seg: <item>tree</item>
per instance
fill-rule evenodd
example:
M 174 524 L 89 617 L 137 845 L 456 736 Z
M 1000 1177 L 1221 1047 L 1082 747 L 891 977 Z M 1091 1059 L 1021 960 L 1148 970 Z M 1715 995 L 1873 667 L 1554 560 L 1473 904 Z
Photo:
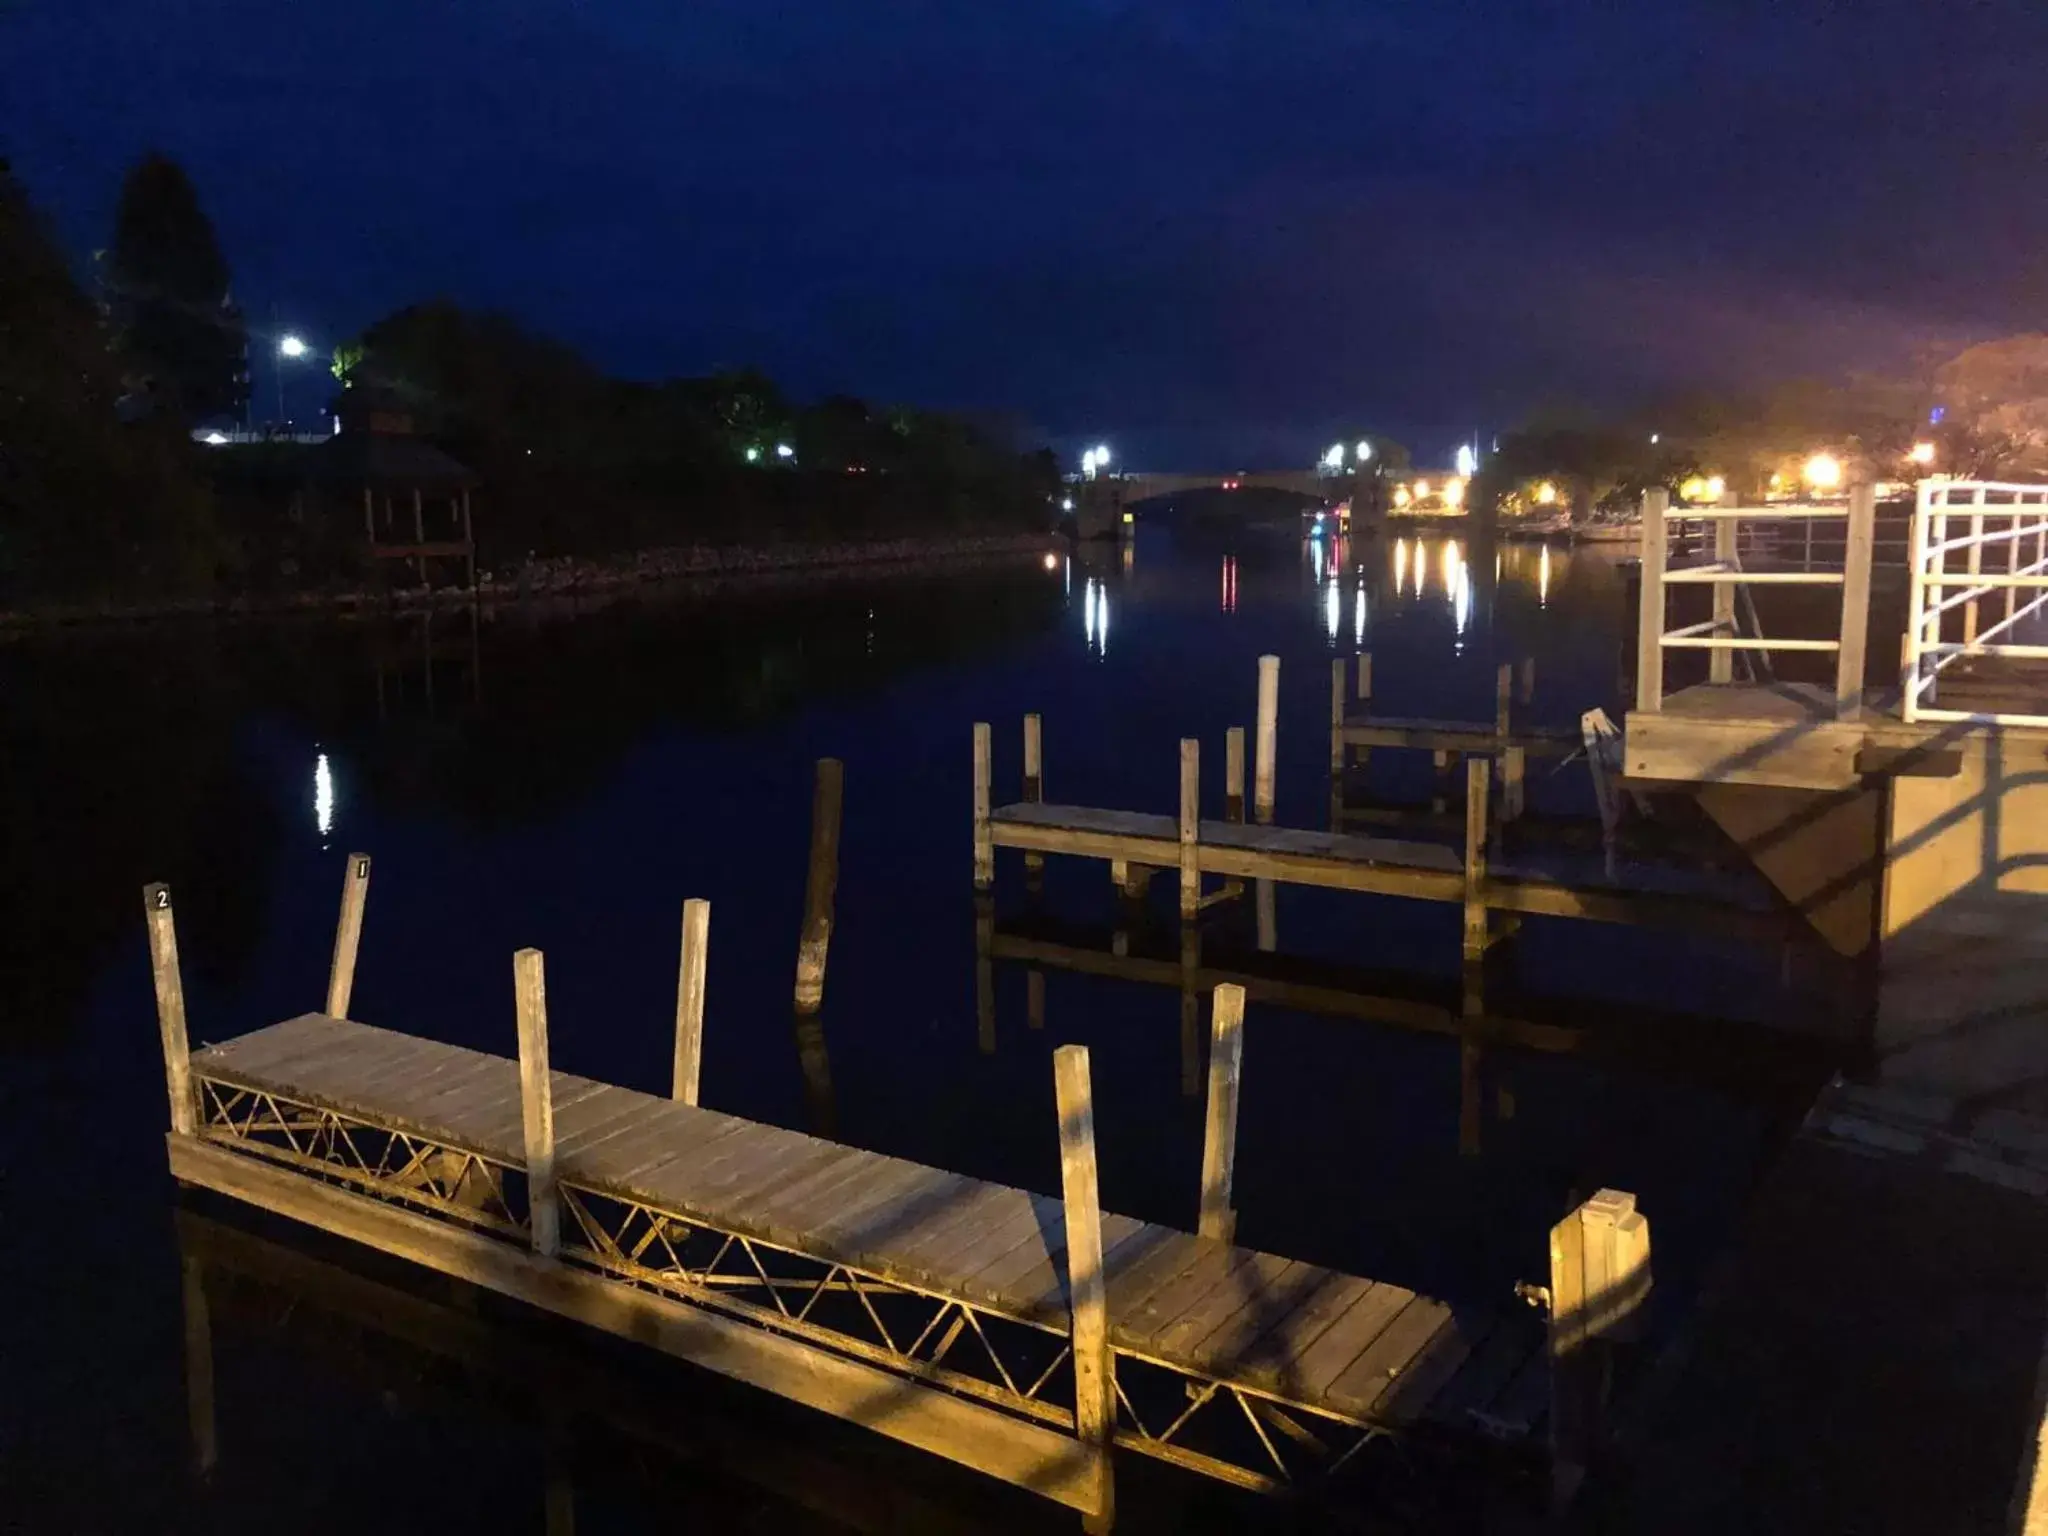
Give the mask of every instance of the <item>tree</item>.
M 1936 389 L 1942 404 L 1941 463 L 1953 472 L 1973 476 L 2036 476 L 2048 471 L 2048 334 L 2021 334 L 1969 348 L 1936 371 Z
M 122 383 L 97 312 L 78 284 L 4 161 L 0 161 L 0 346 L 0 604 L 200 588 L 212 575 L 215 548 L 208 501 L 189 472 L 190 445 L 175 428 L 159 422 L 122 424 L 115 411 Z
M 105 286 L 117 347 L 134 371 L 133 380 L 162 412 L 187 422 L 238 411 L 247 397 L 246 338 L 242 317 L 230 298 L 230 272 L 196 192 L 183 170 L 167 157 L 153 152 L 131 169 L 121 193 L 112 244 L 105 256 Z

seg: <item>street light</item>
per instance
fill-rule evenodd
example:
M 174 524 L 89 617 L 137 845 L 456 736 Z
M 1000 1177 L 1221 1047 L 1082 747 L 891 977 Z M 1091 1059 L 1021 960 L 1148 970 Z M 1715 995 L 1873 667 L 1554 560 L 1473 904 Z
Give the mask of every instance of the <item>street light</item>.
M 1459 446 L 1456 453 L 1456 470 L 1459 475 L 1468 478 L 1474 474 L 1477 466 L 1476 453 L 1470 444 Z
M 1372 449 L 1369 441 L 1361 439 L 1356 445 L 1355 452 L 1356 459 L 1361 463 L 1368 461 L 1371 456 Z
M 1936 445 L 1930 441 L 1919 441 L 1914 444 L 1909 454 L 1910 461 L 1923 466 L 1932 464 L 1936 456 Z
M 281 425 L 285 423 L 284 373 L 282 360 L 296 360 L 304 357 L 308 351 L 306 343 L 295 334 L 287 333 L 278 338 L 277 349 L 280 360 L 276 370 L 277 404 L 278 419 Z
M 1339 443 L 1331 446 L 1324 455 L 1323 462 L 1324 466 L 1333 470 L 1341 468 L 1344 457 L 1344 446 Z
M 1839 485 L 1842 477 L 1842 465 L 1836 457 L 1826 452 L 1819 452 L 1811 456 L 1803 467 L 1803 478 L 1816 489 L 1829 490 Z

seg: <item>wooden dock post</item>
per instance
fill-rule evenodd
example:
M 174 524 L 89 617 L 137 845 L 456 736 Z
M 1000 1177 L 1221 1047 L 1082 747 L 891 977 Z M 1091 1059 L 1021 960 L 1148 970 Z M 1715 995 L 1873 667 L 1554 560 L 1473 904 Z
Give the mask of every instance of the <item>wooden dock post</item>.
M 1533 703 L 1535 684 L 1536 661 L 1533 655 L 1524 658 L 1520 664 L 1517 700 L 1520 704 L 1527 706 Z
M 974 883 L 978 890 L 992 887 L 994 876 L 993 842 L 990 826 L 991 804 L 991 755 L 990 726 L 985 722 L 976 722 L 973 728 L 973 833 Z
M 1277 655 L 1263 655 L 1259 659 L 1254 775 L 1254 815 L 1259 824 L 1271 824 L 1274 815 L 1277 736 L 1277 712 L 1280 659 Z
M 1257 949 L 1263 953 L 1274 953 L 1277 949 L 1276 881 L 1268 877 L 1258 877 L 1254 883 L 1254 895 Z
M 1362 650 L 1357 653 L 1356 662 L 1356 697 L 1360 703 L 1369 706 L 1373 693 L 1372 670 L 1372 651 Z
M 197 1109 L 191 1077 L 187 1023 L 170 892 L 167 885 L 160 882 L 144 886 L 143 896 L 169 1103 L 171 1131 L 190 1136 L 196 1131 Z
M 325 1011 L 331 1017 L 346 1018 L 350 1003 L 372 860 L 366 853 L 350 853 L 345 865 L 340 908 Z
M 1234 1241 L 1235 1219 L 1232 1197 L 1245 994 L 1241 985 L 1226 983 L 1216 986 L 1213 996 L 1207 1107 L 1197 1235 L 1226 1244 Z
M 1523 814 L 1525 806 L 1526 749 L 1518 745 L 1510 745 L 1502 753 L 1502 798 L 1501 817 L 1504 822 L 1516 820 Z
M 1095 1454 L 1093 1509 L 1086 1515 L 1089 1532 L 1108 1532 L 1114 1516 L 1114 1491 L 1110 1452 L 1115 1419 L 1114 1363 L 1108 1337 L 1096 1152 L 1088 1049 L 1080 1045 L 1064 1045 L 1055 1052 L 1056 1095 L 1059 1124 L 1077 1438 Z
M 1194 921 L 1183 921 L 1180 931 L 1179 960 L 1179 991 L 1181 1038 L 1181 1090 L 1184 1097 L 1193 1098 L 1200 1092 L 1201 1082 L 1200 996 L 1197 982 L 1200 965 L 1200 928 Z
M 1330 770 L 1333 776 L 1341 775 L 1345 765 L 1344 731 L 1345 713 L 1348 691 L 1345 657 L 1333 657 L 1330 708 Z
M 699 1102 L 702 1033 L 705 1004 L 710 904 L 706 899 L 690 898 L 683 905 L 671 1096 L 674 1101 L 694 1106 Z
M 1660 486 L 1647 490 L 1641 499 L 1640 572 L 1637 668 L 1634 708 L 1641 713 L 1661 710 L 1665 597 L 1666 521 L 1670 493 Z
M 995 906 L 992 894 L 979 892 L 974 899 L 976 934 L 976 997 L 977 1045 L 983 1055 L 993 1055 L 997 1047 L 993 946 L 995 919 Z
M 536 1254 L 553 1257 L 559 1249 L 559 1212 L 555 1183 L 552 1090 L 549 1061 L 543 955 L 538 949 L 518 950 L 513 959 L 517 1017 L 522 1110 L 531 1246 Z
M 1551 1428 L 1554 1503 L 1565 1503 L 1582 1480 L 1603 1435 L 1602 1419 L 1610 1374 L 1605 1344 L 1634 1337 L 1651 1284 L 1649 1228 L 1632 1195 L 1603 1188 L 1552 1228 L 1549 1241 L 1550 1264 L 1548 1342 L 1552 1397 Z
M 1026 803 L 1038 804 L 1043 802 L 1042 749 L 1041 718 L 1038 713 L 1027 713 L 1023 718 L 1023 767 L 1022 800 Z M 1028 851 L 1023 855 L 1028 887 L 1036 893 L 1042 880 L 1045 859 L 1040 852 Z
M 843 764 L 836 758 L 823 758 L 816 763 L 810 847 L 803 918 L 794 991 L 795 1008 L 799 1013 L 814 1014 L 821 1008 L 835 903 L 843 797 Z M 979 825 L 985 835 L 987 826 L 987 805 L 978 798 Z
M 1511 663 L 1502 663 L 1496 670 L 1496 696 L 1495 735 L 1504 744 L 1511 732 L 1512 716 L 1513 667 Z
M 1179 878 L 1180 913 L 1183 918 L 1193 918 L 1200 909 L 1200 876 L 1198 858 L 1199 821 L 1199 741 L 1184 737 L 1180 743 Z
M 1242 824 L 1245 818 L 1245 732 L 1242 726 L 1229 727 L 1226 733 L 1226 820 Z
M 1737 587 L 1734 583 L 1718 581 L 1712 585 L 1712 618 L 1715 627 L 1711 633 L 1718 637 L 1733 637 L 1736 632 Z M 1738 540 L 1740 525 L 1733 517 L 1723 517 L 1714 521 L 1714 561 L 1728 571 L 1739 568 Z M 1709 682 L 1715 684 L 1732 684 L 1735 650 L 1719 648 L 1709 651 Z M 1726 491 L 1722 499 L 1722 510 L 1731 510 L 1735 504 L 1733 489 Z
M 1867 483 L 1851 487 L 1845 546 L 1842 609 L 1836 684 L 1836 711 L 1838 719 L 1856 719 L 1862 709 L 1875 529 L 1875 487 Z M 1979 553 L 1982 546 L 1972 543 L 1972 557 Z
M 1485 900 L 1486 864 L 1485 838 L 1487 834 L 1490 763 L 1482 757 L 1467 758 L 1467 785 L 1464 864 L 1463 929 L 1463 956 L 1468 961 L 1483 958 L 1488 944 L 1488 911 Z

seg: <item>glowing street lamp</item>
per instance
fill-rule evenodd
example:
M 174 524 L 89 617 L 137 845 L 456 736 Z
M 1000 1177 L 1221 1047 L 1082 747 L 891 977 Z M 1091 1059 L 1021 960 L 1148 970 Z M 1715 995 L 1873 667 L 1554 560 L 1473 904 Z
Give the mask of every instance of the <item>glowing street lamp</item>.
M 309 350 L 304 340 L 295 334 L 285 333 L 278 339 L 277 352 L 281 360 L 296 360 L 303 358 Z M 285 419 L 284 380 L 282 361 L 276 369 L 277 407 L 278 418 L 281 424 Z
M 1558 493 L 1555 484 L 1549 480 L 1539 484 L 1536 489 L 1535 498 L 1538 503 L 1544 505 L 1550 505 L 1556 502 Z
M 784 443 L 777 443 L 775 449 L 778 459 L 787 460 L 793 459 L 795 450 L 791 445 Z
M 1105 445 L 1098 445 L 1094 451 L 1095 464 L 1098 470 L 1107 468 L 1111 461 L 1111 454 L 1109 448 Z
M 1475 473 L 1477 468 L 1476 453 L 1471 445 L 1467 444 L 1459 447 L 1456 454 L 1456 469 L 1459 476 L 1469 478 Z
M 1322 461 L 1324 467 L 1334 470 L 1341 468 L 1344 458 L 1344 444 L 1338 443 L 1331 446 L 1326 452 Z
M 1369 460 L 1372 454 L 1371 444 L 1368 440 L 1360 439 L 1356 445 L 1355 454 L 1358 462 L 1363 463 Z
M 1840 459 L 1823 451 L 1812 455 L 1804 464 L 1802 474 L 1807 483 L 1818 490 L 1831 490 L 1840 484 L 1843 472 Z
M 1930 441 L 1919 441 L 1914 444 L 1908 456 L 1912 462 L 1924 466 L 1933 465 L 1936 455 L 1936 445 Z

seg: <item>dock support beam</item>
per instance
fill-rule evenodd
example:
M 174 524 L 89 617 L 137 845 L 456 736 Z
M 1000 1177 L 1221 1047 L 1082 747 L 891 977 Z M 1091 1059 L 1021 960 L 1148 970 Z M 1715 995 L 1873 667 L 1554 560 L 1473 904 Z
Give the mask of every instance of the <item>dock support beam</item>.
M 553 1257 L 559 1249 L 559 1220 L 554 1163 L 554 1131 L 548 1046 L 543 955 L 538 949 L 526 948 L 514 954 L 514 973 L 530 1235 L 533 1252 L 544 1257 Z
M 1274 817 L 1278 689 L 1280 658 L 1274 654 L 1259 657 L 1254 778 L 1254 813 L 1258 824 L 1270 824 Z
M 190 1136 L 196 1131 L 197 1109 L 190 1073 L 188 1029 L 169 886 L 159 882 L 145 886 L 143 896 L 168 1095 L 172 1132 Z
M 705 1004 L 710 902 L 699 897 L 685 900 L 682 917 L 671 1098 L 680 1103 L 694 1106 L 699 1102 L 702 1034 Z
M 1610 1374 L 1606 1344 L 1633 1338 L 1651 1285 L 1650 1230 L 1631 1193 L 1602 1189 L 1550 1230 L 1550 1266 L 1548 1346 L 1552 1397 L 1551 1426 L 1554 1502 L 1566 1502 L 1582 1480 L 1603 1435 L 1602 1419 Z
M 1108 1335 L 1097 1168 L 1088 1049 L 1083 1045 L 1060 1046 L 1054 1056 L 1069 1291 L 1077 1437 L 1094 1455 L 1092 1508 L 1085 1513 L 1088 1532 L 1108 1532 L 1114 1516 L 1114 1490 L 1110 1453 L 1115 1415 L 1114 1363 Z
M 801 1014 L 817 1014 L 821 1005 L 834 914 L 843 798 L 843 764 L 836 758 L 819 759 L 815 771 L 812 823 L 803 924 L 801 932 L 794 992 L 795 1010 Z M 987 829 L 987 806 L 978 801 L 981 828 Z
M 1463 958 L 1468 962 L 1483 959 L 1488 943 L 1488 910 L 1485 897 L 1487 870 L 1485 842 L 1487 833 L 1490 762 L 1475 756 L 1466 760 L 1467 785 L 1464 866 L 1465 883 L 1463 899 Z
M 366 853 L 352 853 L 347 858 L 325 1010 L 328 1016 L 346 1019 L 350 1004 L 372 860 Z
M 1200 877 L 1198 861 L 1199 819 L 1199 741 L 1185 737 L 1180 743 L 1179 871 L 1180 914 L 1184 919 L 1196 916 L 1200 907 Z
M 1234 1241 L 1235 1215 L 1232 1198 L 1245 993 L 1240 985 L 1226 982 L 1214 988 L 1204 1147 L 1197 1235 L 1225 1244 Z
M 974 882 L 977 889 L 986 890 L 993 886 L 994 864 L 991 824 L 991 751 L 990 728 L 986 722 L 977 722 L 973 728 L 973 836 Z

